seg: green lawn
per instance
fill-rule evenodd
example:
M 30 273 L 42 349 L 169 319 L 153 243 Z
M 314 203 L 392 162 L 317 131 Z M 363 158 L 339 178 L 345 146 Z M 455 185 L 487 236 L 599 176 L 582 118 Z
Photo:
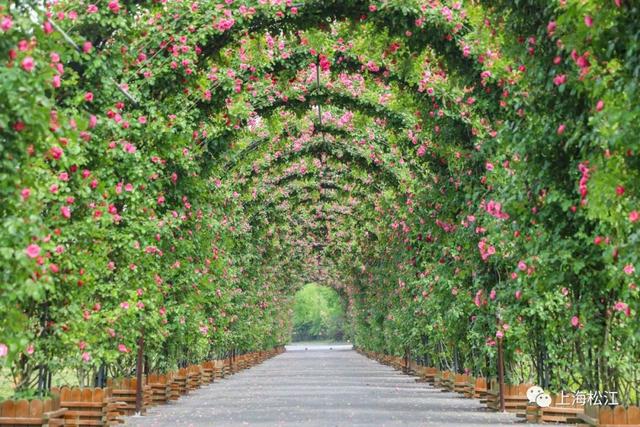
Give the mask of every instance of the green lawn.
M 8 368 L 0 368 L 0 401 L 8 399 L 13 396 L 13 379 Z M 57 387 L 66 385 L 73 386 L 78 385 L 78 381 L 75 372 L 72 370 L 64 370 L 64 371 L 57 373 L 52 376 L 52 386 Z

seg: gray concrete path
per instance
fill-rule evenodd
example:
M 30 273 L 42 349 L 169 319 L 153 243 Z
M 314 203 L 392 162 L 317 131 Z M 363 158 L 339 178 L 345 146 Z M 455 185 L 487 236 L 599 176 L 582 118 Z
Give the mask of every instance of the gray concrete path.
M 320 351 L 304 345 L 310 350 L 295 348 L 262 364 L 195 391 L 175 402 L 151 409 L 146 417 L 129 417 L 126 425 L 143 427 L 260 426 L 266 427 L 291 426 L 345 426 L 489 426 L 510 425 L 521 421 L 511 414 L 500 414 L 486 411 L 478 400 L 464 399 L 453 393 L 442 392 L 384 365 L 368 359 L 351 350 L 349 346 L 336 346 L 330 351 L 325 345 Z

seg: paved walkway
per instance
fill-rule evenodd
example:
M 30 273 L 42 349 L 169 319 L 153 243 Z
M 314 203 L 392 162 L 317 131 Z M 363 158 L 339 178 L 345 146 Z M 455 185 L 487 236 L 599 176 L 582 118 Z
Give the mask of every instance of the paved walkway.
M 344 346 L 324 346 L 317 348 L 304 346 L 291 348 L 287 352 L 252 368 L 195 391 L 175 402 L 151 409 L 146 417 L 132 417 L 127 419 L 127 425 L 143 427 L 204 427 L 259 426 L 263 427 L 294 426 L 330 427 L 335 426 L 494 426 L 514 424 L 519 421 L 514 415 L 487 412 L 477 400 L 465 399 L 453 393 L 442 392 L 384 365 L 368 359 Z

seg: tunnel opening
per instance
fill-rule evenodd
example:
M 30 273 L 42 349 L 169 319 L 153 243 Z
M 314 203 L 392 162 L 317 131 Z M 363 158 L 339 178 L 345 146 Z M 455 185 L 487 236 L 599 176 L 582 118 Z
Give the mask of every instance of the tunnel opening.
M 315 283 L 308 283 L 295 293 L 293 300 L 292 311 L 292 328 L 291 339 L 292 343 L 319 342 L 343 342 L 350 341 L 351 335 L 346 316 L 346 303 L 337 291 L 330 287 Z

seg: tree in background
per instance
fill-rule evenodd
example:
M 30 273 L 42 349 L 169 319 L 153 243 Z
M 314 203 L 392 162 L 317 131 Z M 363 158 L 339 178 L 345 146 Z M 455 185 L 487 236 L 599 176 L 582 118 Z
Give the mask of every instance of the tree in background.
M 320 340 L 341 340 L 348 339 L 348 334 L 345 330 L 345 314 L 344 303 L 334 289 L 312 283 L 300 289 L 295 296 L 293 314 L 293 341 Z

